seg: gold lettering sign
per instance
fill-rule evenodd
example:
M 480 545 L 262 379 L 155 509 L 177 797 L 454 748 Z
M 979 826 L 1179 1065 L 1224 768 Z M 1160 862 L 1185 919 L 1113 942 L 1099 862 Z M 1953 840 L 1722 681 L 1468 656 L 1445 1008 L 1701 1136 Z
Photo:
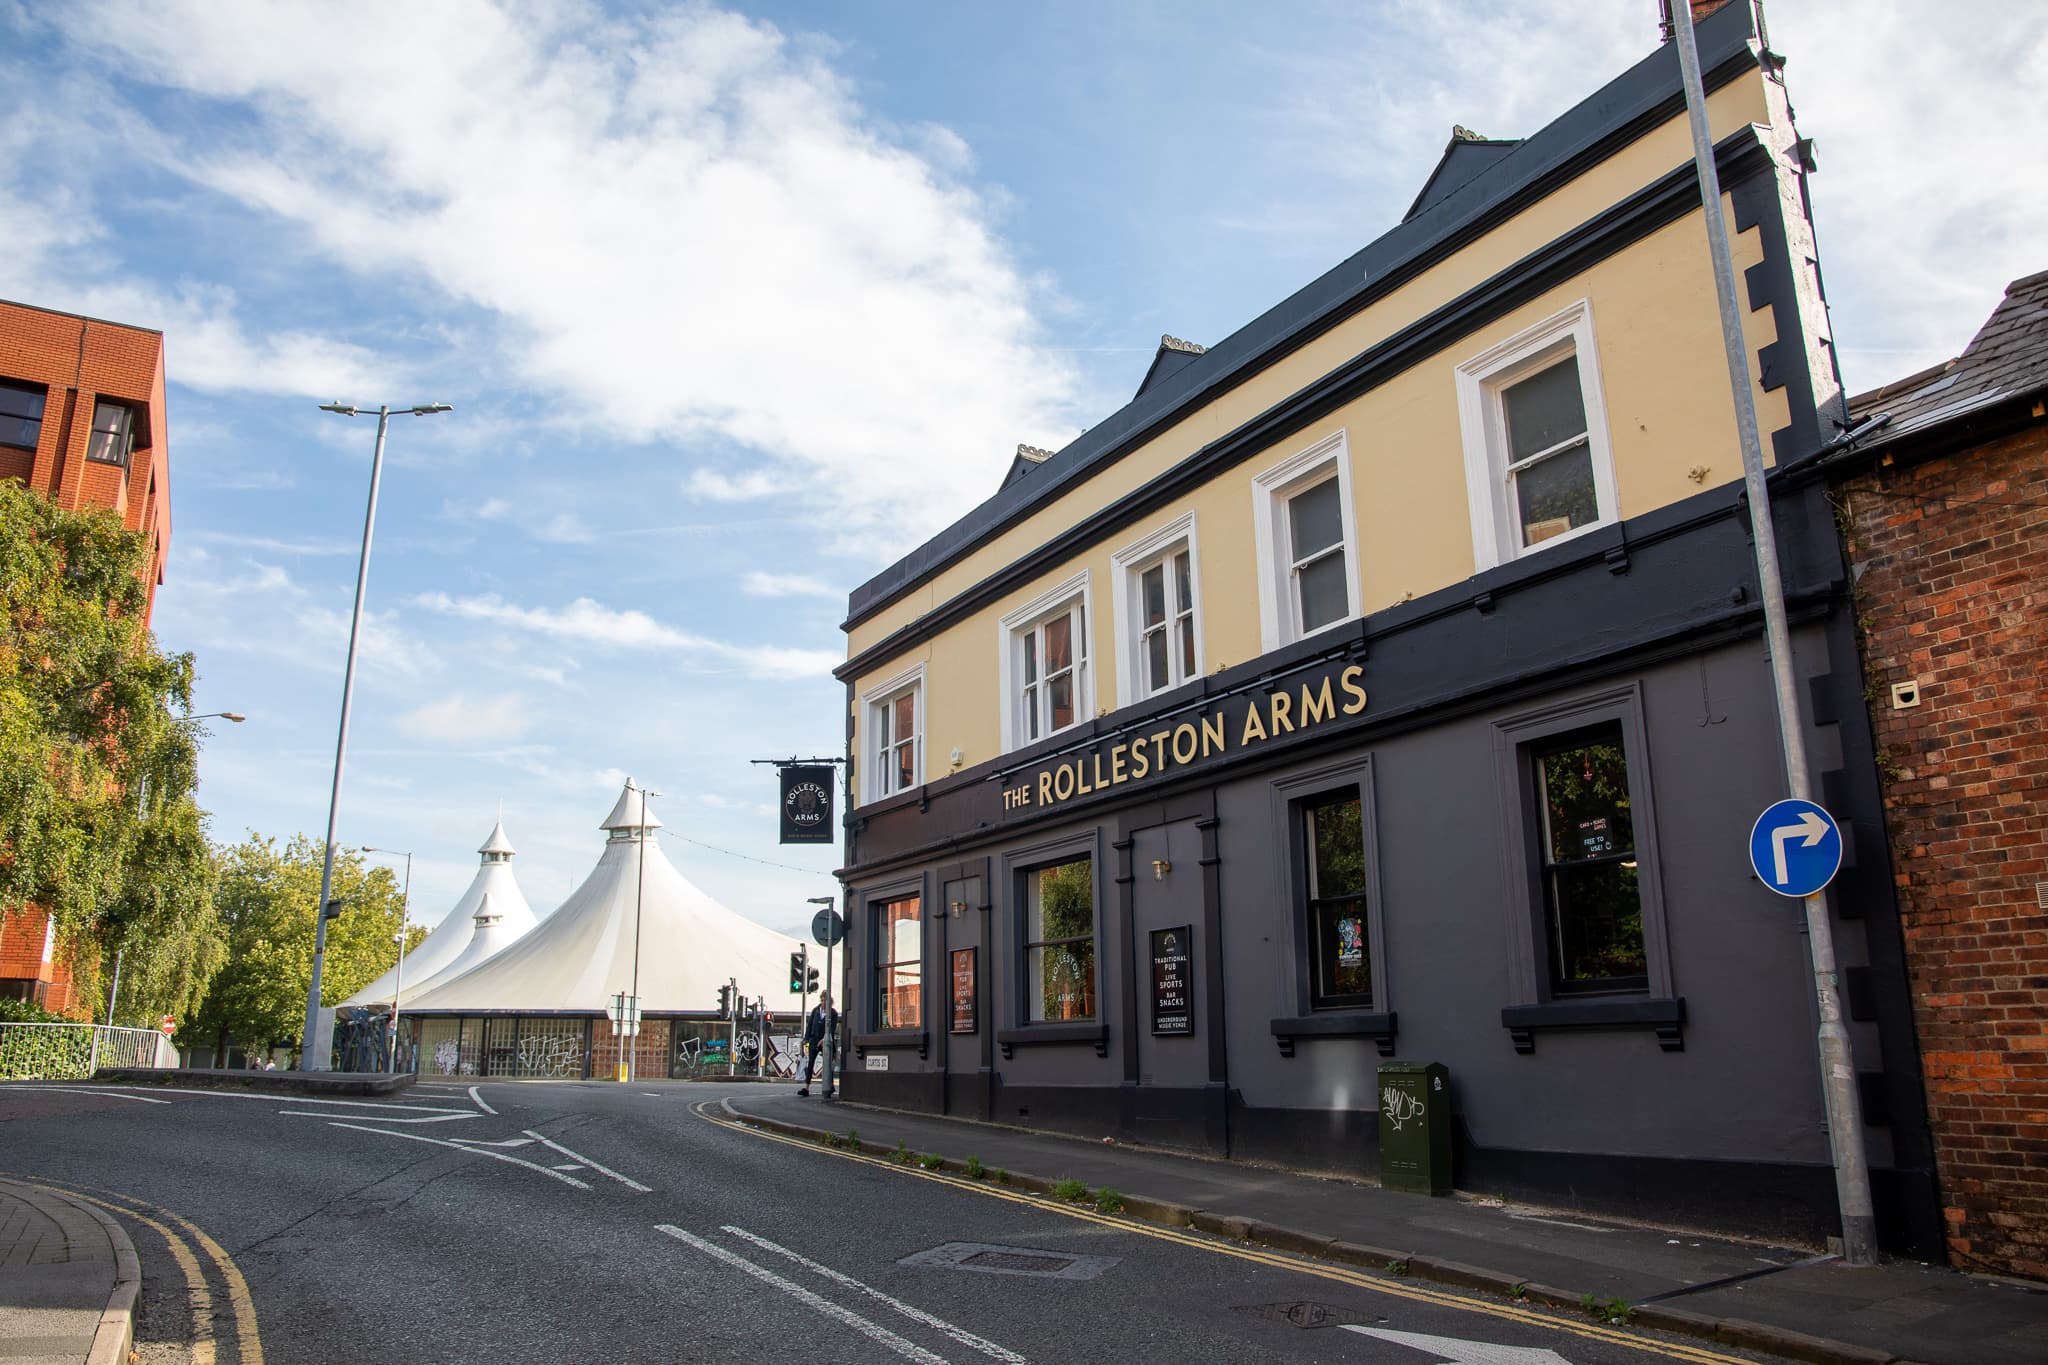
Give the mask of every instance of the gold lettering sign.
M 1225 715 L 1219 710 L 1169 728 L 1118 740 L 1109 747 L 1054 760 L 1034 777 L 1003 791 L 1003 811 L 1048 807 L 1133 782 L 1167 775 L 1171 770 L 1230 752 L 1233 747 Z M 1353 663 L 1332 675 L 1250 696 L 1234 747 L 1239 750 L 1282 735 L 1302 733 L 1337 719 L 1362 714 L 1368 705 L 1361 665 Z

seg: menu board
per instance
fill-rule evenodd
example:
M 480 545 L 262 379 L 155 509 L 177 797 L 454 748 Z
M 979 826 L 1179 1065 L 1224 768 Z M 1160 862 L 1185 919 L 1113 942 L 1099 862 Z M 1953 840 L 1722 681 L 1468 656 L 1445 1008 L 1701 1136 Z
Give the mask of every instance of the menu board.
M 1191 926 L 1183 926 L 1152 931 L 1150 936 L 1153 980 L 1152 1030 L 1155 1035 L 1186 1035 L 1192 1033 Z
M 951 1032 L 957 1034 L 970 1034 L 977 1031 L 976 968 L 976 948 L 969 947 L 951 951 Z

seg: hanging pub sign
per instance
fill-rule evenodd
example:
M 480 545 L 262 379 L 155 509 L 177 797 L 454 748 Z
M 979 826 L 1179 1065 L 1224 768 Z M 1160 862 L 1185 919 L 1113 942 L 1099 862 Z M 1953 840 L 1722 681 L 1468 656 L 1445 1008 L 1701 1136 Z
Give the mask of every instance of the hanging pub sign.
M 833 823 L 833 788 L 837 771 L 831 766 L 790 766 L 779 768 L 781 787 L 780 814 L 780 843 L 785 844 L 830 844 L 835 842 Z
M 1155 1035 L 1184 1035 L 1192 1033 L 1192 989 L 1190 949 L 1191 926 L 1183 926 L 1152 931 L 1150 936 L 1153 978 L 1152 1031 Z

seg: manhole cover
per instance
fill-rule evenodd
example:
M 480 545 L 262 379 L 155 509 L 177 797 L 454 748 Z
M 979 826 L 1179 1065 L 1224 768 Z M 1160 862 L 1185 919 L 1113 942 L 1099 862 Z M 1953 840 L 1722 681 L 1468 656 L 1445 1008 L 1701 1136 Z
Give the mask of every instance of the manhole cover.
M 1042 1250 L 972 1243 L 952 1242 L 902 1258 L 898 1264 L 993 1274 L 1072 1280 L 1093 1279 L 1120 1259 L 1115 1257 L 1079 1255 Z
M 1385 1320 L 1339 1306 L 1307 1301 L 1293 1301 L 1268 1304 L 1237 1306 L 1235 1311 L 1270 1321 L 1283 1322 L 1298 1328 L 1311 1329 L 1352 1322 Z

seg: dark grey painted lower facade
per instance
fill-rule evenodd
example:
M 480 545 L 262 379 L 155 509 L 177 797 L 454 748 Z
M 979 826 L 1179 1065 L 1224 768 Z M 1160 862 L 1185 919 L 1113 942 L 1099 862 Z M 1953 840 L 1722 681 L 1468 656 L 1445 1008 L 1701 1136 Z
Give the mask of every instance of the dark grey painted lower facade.
M 1784 787 L 1743 509 L 1724 489 L 1353 624 L 889 802 L 860 808 L 849 821 L 848 1099 L 1369 1176 L 1379 1171 L 1377 1067 L 1389 1060 L 1448 1066 L 1458 1189 L 1766 1235 L 1816 1240 L 1835 1231 L 1835 1200 L 1814 1044 L 1817 1020 L 1800 903 L 1768 892 L 1747 867 L 1748 830 Z M 1930 1255 L 1940 1248 L 1938 1212 L 1853 629 L 1824 501 L 1799 493 L 1778 507 L 1801 673 L 1809 680 L 1809 751 L 1851 851 L 1832 892 L 1883 1238 L 1892 1249 Z M 1529 792 L 1529 754 L 1588 725 L 1611 727 L 1626 748 L 1642 914 L 1644 985 L 1610 994 L 1565 995 L 1549 970 Z M 1304 801 L 1338 789 L 1362 798 L 1371 1000 L 1314 1008 L 1300 811 Z M 1092 860 L 1097 976 L 1092 1020 L 1028 1022 L 1023 884 L 1030 870 L 1085 854 Z M 910 895 L 921 897 L 921 1005 L 913 1027 L 880 1028 L 874 907 Z M 1245 710 L 1324 678 L 1349 679 L 1370 703 L 1241 745 Z M 1152 932 L 1189 928 L 1190 1031 L 1155 1033 Z M 1131 779 L 1121 761 L 1146 735 L 1208 718 L 1233 741 Z M 1063 764 L 1080 766 L 1051 809 L 1010 796 Z M 953 952 L 973 948 L 973 1018 L 953 1016 Z

